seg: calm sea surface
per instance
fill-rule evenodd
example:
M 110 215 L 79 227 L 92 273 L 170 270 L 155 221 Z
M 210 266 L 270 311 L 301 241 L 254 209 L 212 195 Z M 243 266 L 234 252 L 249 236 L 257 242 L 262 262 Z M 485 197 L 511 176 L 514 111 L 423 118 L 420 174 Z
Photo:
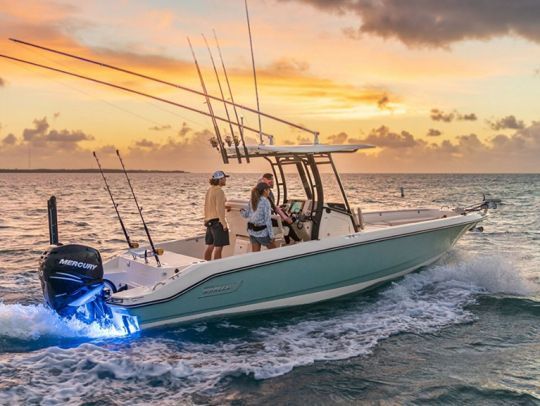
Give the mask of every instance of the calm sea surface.
M 482 192 L 490 192 L 505 203 L 484 222 L 484 232 L 468 232 L 455 248 L 435 264 L 368 293 L 285 312 L 241 318 L 231 318 L 139 333 L 130 337 L 120 337 L 119 332 L 60 318 L 44 306 L 37 273 L 38 256 L 48 245 L 46 199 L 53 194 L 58 198 L 60 239 L 64 242 L 78 242 L 98 248 L 106 259 L 125 248 L 124 240 L 99 174 L 0 174 L 0 404 L 172 405 L 185 404 L 473 404 L 477 405 L 540 404 L 540 175 L 344 175 L 344 180 L 352 205 L 368 209 L 416 206 L 455 206 L 478 202 Z M 132 180 L 155 242 L 183 237 L 201 232 L 201 206 L 207 183 L 207 174 L 134 174 Z M 121 174 L 108 175 L 134 240 L 146 241 Z M 257 175 L 233 175 L 225 192 L 230 197 L 246 197 Z M 399 187 L 405 187 L 406 198 L 399 197 Z

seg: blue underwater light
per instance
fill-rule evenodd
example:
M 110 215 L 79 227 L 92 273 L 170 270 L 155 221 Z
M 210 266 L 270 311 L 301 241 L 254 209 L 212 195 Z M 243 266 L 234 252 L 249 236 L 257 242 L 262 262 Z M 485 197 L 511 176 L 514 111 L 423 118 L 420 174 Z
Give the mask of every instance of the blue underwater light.
M 117 329 L 124 331 L 126 335 L 134 334 L 140 330 L 139 322 L 137 316 L 130 315 L 125 309 L 107 307 L 112 316 L 112 322 Z
M 134 316 L 123 315 L 122 318 L 124 325 L 124 330 L 125 328 L 127 335 L 132 334 L 137 332 L 140 331 L 139 323 L 137 318 L 138 317 Z

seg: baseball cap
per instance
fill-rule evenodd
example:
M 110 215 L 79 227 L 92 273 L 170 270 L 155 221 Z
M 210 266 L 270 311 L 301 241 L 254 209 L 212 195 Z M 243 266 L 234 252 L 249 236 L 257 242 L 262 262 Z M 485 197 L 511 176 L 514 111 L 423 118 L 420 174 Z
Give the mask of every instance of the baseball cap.
M 219 170 L 214 172 L 211 179 L 215 180 L 219 180 L 220 179 L 229 177 L 229 175 L 226 175 L 223 171 Z

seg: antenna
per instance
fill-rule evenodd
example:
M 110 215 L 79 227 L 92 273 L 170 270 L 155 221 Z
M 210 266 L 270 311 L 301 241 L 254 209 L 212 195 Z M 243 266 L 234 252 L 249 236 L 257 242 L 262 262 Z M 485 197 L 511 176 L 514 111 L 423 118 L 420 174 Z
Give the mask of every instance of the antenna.
M 215 63 L 210 47 L 204 34 L 201 34 L 204 41 L 207 47 L 212 64 L 216 77 L 222 100 L 226 100 L 225 99 L 219 76 Z M 236 136 L 235 136 L 226 102 L 224 106 L 227 118 L 229 121 L 229 125 L 231 133 L 232 139 L 237 156 L 238 162 L 242 163 L 240 150 L 239 150 Z
M 132 194 L 134 200 L 142 221 L 143 225 L 145 231 L 153 252 L 155 258 L 158 266 L 161 267 L 161 264 L 159 259 L 158 252 L 155 247 L 153 242 L 149 231 L 143 216 L 141 207 L 139 205 L 131 183 L 122 159 L 120 155 L 119 150 L 116 150 L 116 153 L 119 159 L 125 175 Z M 146 259 L 146 253 L 145 256 Z
M 255 66 L 255 62 L 253 49 L 253 45 L 251 31 L 249 15 L 248 6 L 247 0 L 245 0 L 245 6 L 247 22 L 250 42 L 251 55 L 252 59 L 252 64 L 255 88 L 257 107 L 258 118 L 259 126 L 259 132 L 260 144 L 263 145 L 262 132 L 262 128 L 260 110 L 258 91 L 256 71 Z
M 220 131 L 218 126 L 216 120 L 211 103 L 204 81 L 202 74 L 189 37 L 186 38 L 188 42 L 193 56 L 196 67 L 200 80 L 202 89 L 205 96 L 207 105 L 211 116 L 221 155 L 224 162 L 226 165 L 228 162 L 228 156 L 224 146 Z
M 234 105 L 234 100 L 231 87 L 228 76 L 225 66 L 224 61 L 221 50 L 215 30 L 213 30 L 214 37 L 220 58 L 224 75 L 225 77 L 229 92 L 230 97 L 233 107 L 236 118 L 236 123 L 240 124 L 240 121 L 237 109 L 235 103 Z M 240 138 L 244 149 L 245 157 L 248 164 L 250 161 L 248 150 L 246 146 L 244 138 L 243 126 L 244 125 L 239 125 Z

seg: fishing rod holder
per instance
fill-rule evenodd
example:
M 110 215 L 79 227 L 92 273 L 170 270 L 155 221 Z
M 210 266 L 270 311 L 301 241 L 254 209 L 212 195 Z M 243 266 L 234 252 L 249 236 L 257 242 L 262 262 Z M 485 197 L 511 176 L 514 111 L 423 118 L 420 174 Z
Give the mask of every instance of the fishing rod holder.
M 154 256 L 154 252 L 150 249 L 141 249 L 140 250 L 134 249 L 130 249 L 129 252 L 130 254 L 134 259 L 139 258 L 144 258 L 146 264 L 147 262 L 148 264 L 148 258 Z M 156 248 L 155 253 L 156 255 L 160 255 L 160 256 L 164 254 L 164 249 L 162 248 Z
M 59 240 L 57 213 L 56 196 L 51 196 L 47 202 L 48 219 L 49 233 L 49 237 L 50 245 L 60 245 Z

